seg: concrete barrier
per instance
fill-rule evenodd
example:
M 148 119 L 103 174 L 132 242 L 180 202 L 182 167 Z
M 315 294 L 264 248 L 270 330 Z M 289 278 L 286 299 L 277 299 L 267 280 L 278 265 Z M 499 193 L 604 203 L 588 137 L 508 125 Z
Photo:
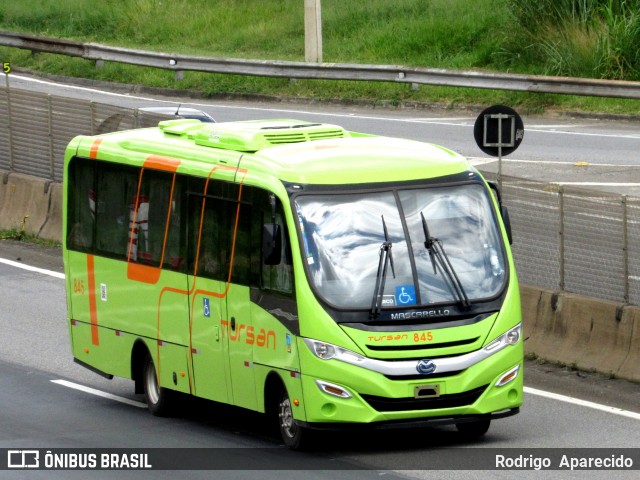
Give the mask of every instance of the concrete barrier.
M 594 371 L 634 381 L 640 381 L 640 371 L 638 367 L 640 359 L 640 308 L 635 306 L 621 306 L 613 302 L 585 297 L 564 292 L 555 292 L 528 286 L 521 286 L 525 345 L 525 351 L 548 360 L 574 366 L 579 369 Z
M 49 239 L 58 241 L 62 241 L 62 219 L 63 187 L 61 183 L 52 183 L 50 187 L 50 201 L 46 219 L 38 235 L 41 238 Z
M 620 377 L 632 380 L 640 381 L 640 307 L 625 307 L 623 313 L 623 319 L 627 319 L 631 326 L 632 333 L 629 345 L 629 350 L 618 372 Z
M 24 220 L 26 233 L 48 239 L 61 241 L 61 220 L 62 190 L 60 186 L 44 179 L 16 173 L 0 172 L 0 229 L 11 230 L 11 229 L 20 230 Z M 41 233 L 45 227 L 45 236 Z M 58 225 L 54 225 L 57 221 Z

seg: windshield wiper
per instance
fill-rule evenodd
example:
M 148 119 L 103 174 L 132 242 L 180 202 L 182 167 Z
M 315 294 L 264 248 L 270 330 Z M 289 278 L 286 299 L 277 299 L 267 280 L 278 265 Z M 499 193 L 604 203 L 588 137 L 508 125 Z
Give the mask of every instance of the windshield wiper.
M 395 279 L 395 271 L 392 253 L 392 244 L 389 240 L 387 227 L 383 215 L 381 216 L 385 241 L 381 244 L 379 254 L 379 261 L 375 285 L 370 314 L 370 319 L 374 319 L 378 317 L 381 308 L 388 266 L 391 266 L 393 276 Z
M 437 274 L 436 262 L 440 267 L 448 279 L 454 293 L 464 310 L 471 308 L 471 304 L 460 280 L 451 264 L 448 256 L 444 249 L 440 240 L 430 236 L 426 220 L 423 213 L 420 212 L 425 239 L 424 245 L 430 256 L 434 271 L 434 274 Z

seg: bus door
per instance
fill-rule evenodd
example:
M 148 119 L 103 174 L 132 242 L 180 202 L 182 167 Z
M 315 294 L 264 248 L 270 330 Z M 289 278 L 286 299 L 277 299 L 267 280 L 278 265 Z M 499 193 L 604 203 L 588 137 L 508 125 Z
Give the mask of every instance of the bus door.
M 249 254 L 251 205 L 238 201 L 239 190 L 236 184 L 213 185 L 215 193 L 204 196 L 190 195 L 190 211 L 194 220 L 190 226 L 190 243 L 193 253 L 190 257 L 194 264 L 189 277 L 189 286 L 192 321 L 191 334 L 191 343 L 196 395 L 218 401 L 255 409 L 256 405 L 255 384 L 253 373 L 253 345 L 256 338 L 252 325 L 248 279 L 250 268 L 250 258 Z
M 190 311 L 190 344 L 194 381 L 194 394 L 201 397 L 225 403 L 233 403 L 230 393 L 229 356 L 229 337 L 226 331 L 227 308 L 226 295 L 228 270 L 225 266 L 224 258 L 228 249 L 228 235 L 226 229 L 222 228 L 226 205 L 219 199 L 200 195 L 190 194 L 188 198 L 189 208 L 188 244 L 189 248 L 188 284 Z
M 254 348 L 258 335 L 254 328 L 251 312 L 250 291 L 252 264 L 257 260 L 257 256 L 252 254 L 252 247 L 254 240 L 251 230 L 252 208 L 251 202 L 253 189 L 247 186 L 243 186 L 241 199 L 238 195 L 233 203 L 229 202 L 226 209 L 227 231 L 230 237 L 227 242 L 231 246 L 227 253 L 228 262 L 225 266 L 228 270 L 228 280 L 225 295 L 227 316 L 222 320 L 222 330 L 228 339 L 229 371 L 231 384 L 232 404 L 250 409 L 257 409 L 257 403 L 254 373 Z

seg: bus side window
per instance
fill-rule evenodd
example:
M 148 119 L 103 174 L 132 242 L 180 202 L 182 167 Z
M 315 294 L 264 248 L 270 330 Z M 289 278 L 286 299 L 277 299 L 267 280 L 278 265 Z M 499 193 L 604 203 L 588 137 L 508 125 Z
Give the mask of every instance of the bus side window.
M 233 245 L 232 244 L 236 218 L 238 187 L 226 182 L 211 180 L 206 190 L 194 189 L 196 182 L 189 186 L 188 215 L 189 258 L 188 273 L 221 281 L 227 281 L 229 277 L 229 264 Z M 195 267 L 196 258 L 198 263 Z
M 181 175 L 176 175 L 176 179 L 174 187 L 174 193 L 169 205 L 169 222 L 166 238 L 163 268 L 176 271 L 184 272 L 186 267 L 184 238 L 186 238 L 186 223 L 183 219 L 187 217 L 185 210 L 187 202 L 182 199 L 186 199 L 185 193 L 186 179 Z
M 282 205 L 275 195 L 265 191 L 260 191 L 254 202 L 258 211 L 254 216 L 252 224 L 253 236 L 256 241 L 253 248 L 259 264 L 260 274 L 259 283 L 260 289 L 287 295 L 293 295 L 293 273 L 290 243 Z M 272 265 L 266 264 L 262 255 L 263 236 L 266 228 L 274 232 L 273 225 L 278 225 L 281 236 L 279 262 Z
M 226 280 L 228 270 L 225 261 L 230 247 L 225 240 L 229 237 L 226 232 L 225 207 L 224 202 L 220 200 L 198 196 L 190 196 L 190 230 L 191 264 L 190 273 L 194 273 L 194 263 L 197 259 L 198 264 L 195 273 L 200 276 L 222 281 Z M 201 213 L 204 205 L 204 214 Z
M 102 164 L 97 174 L 96 189 L 96 250 L 102 254 L 121 259 L 126 260 L 128 255 L 130 211 L 131 205 L 136 195 L 138 183 L 138 170 L 131 168 Z
M 95 179 L 95 162 L 77 158 L 73 158 L 69 168 L 68 197 L 67 240 L 67 248 L 88 252 L 92 251 L 94 244 L 95 214 L 96 202 L 94 179 Z
M 239 205 L 236 202 L 233 206 L 233 213 L 230 219 L 234 224 L 230 225 L 230 229 L 235 228 L 236 212 L 238 213 L 236 234 L 235 239 L 232 278 L 232 282 L 243 285 L 250 285 L 252 259 L 251 242 L 252 244 L 251 231 L 251 220 L 254 214 L 253 212 L 254 208 L 248 199 L 251 195 L 250 187 L 244 187 L 243 191 L 242 200 Z
M 129 244 L 127 255 L 129 261 L 159 267 L 165 247 L 165 235 L 167 231 L 167 222 L 170 218 L 174 206 L 174 202 L 171 196 L 173 179 L 174 175 L 170 173 L 151 170 L 142 170 L 139 192 L 133 196 L 129 209 L 129 234 L 128 238 Z

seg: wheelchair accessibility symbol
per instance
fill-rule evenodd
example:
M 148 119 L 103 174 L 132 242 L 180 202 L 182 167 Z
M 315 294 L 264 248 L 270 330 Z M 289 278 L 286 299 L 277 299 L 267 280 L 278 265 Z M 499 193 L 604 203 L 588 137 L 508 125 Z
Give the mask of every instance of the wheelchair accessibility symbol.
M 204 297 L 203 300 L 203 311 L 204 317 L 210 317 L 210 305 L 209 298 Z
M 406 305 L 416 305 L 416 300 L 415 287 L 412 285 L 408 285 L 404 286 L 397 286 L 395 290 L 396 303 L 401 306 Z

